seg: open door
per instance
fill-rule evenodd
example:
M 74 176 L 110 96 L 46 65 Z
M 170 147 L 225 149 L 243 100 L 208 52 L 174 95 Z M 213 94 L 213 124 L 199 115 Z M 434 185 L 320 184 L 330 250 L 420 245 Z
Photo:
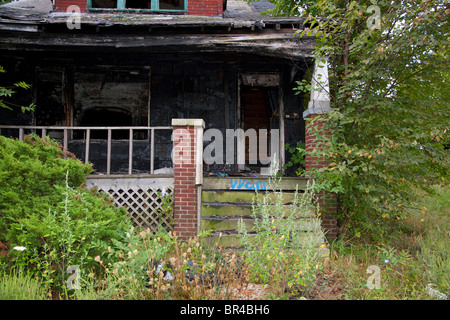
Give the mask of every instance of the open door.
M 270 147 L 270 133 L 272 112 L 269 97 L 268 89 L 263 87 L 252 87 L 244 86 L 242 89 L 242 98 L 241 102 L 243 117 L 243 128 L 245 132 L 250 129 L 254 129 L 258 135 L 261 129 L 266 129 L 269 134 L 266 141 L 267 151 Z M 245 162 L 246 166 L 245 170 L 252 170 L 260 173 L 262 165 L 258 156 L 259 148 L 251 149 L 249 146 L 250 141 L 246 138 L 245 143 Z M 251 163 L 250 159 L 258 159 L 257 164 Z M 255 155 L 253 149 L 257 151 Z

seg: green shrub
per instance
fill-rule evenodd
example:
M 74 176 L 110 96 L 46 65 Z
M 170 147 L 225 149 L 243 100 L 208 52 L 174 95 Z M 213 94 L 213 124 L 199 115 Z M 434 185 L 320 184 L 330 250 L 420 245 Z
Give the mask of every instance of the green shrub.
M 128 228 L 131 222 L 123 208 L 117 209 L 106 195 L 93 190 L 87 190 L 83 185 L 86 175 L 91 172 L 91 167 L 74 158 L 65 158 L 63 152 L 57 143 L 47 139 L 41 139 L 36 136 L 29 136 L 22 142 L 0 137 L 0 241 L 7 244 L 10 249 L 9 262 L 27 270 L 30 274 L 42 277 L 43 283 L 58 291 L 67 291 L 66 283 L 70 275 L 66 273 L 69 266 L 74 265 L 85 273 L 97 265 L 92 258 L 102 253 L 102 249 L 95 244 L 99 241 L 109 242 L 114 238 L 120 238 L 118 230 Z M 17 246 L 25 247 L 22 251 L 10 250 Z
M 305 142 L 298 142 L 296 146 L 290 146 L 290 144 L 286 144 L 286 148 L 291 155 L 289 161 L 284 165 L 284 169 L 289 169 L 287 168 L 293 167 L 294 170 L 295 168 L 295 175 L 300 176 L 304 173 L 305 169 L 305 157 L 306 151 L 305 146 Z
M 0 136 L 0 241 L 16 241 L 17 231 L 20 227 L 20 220 L 39 212 L 46 213 L 61 197 L 55 186 L 64 186 L 66 172 L 69 171 L 69 186 L 78 187 L 84 182 L 86 177 L 92 170 L 89 166 L 74 158 L 64 159 L 64 153 L 57 143 L 47 138 L 41 139 L 34 135 L 25 137 L 23 142 Z

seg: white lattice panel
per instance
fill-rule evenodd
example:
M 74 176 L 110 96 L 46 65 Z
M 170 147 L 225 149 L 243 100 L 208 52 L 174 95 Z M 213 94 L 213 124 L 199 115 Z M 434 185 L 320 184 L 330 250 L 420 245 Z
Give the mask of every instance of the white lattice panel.
M 88 188 L 95 186 L 100 190 L 108 194 L 113 198 L 116 205 L 126 208 L 134 224 L 139 227 L 145 229 L 149 228 L 153 232 L 157 231 L 159 224 L 167 230 L 173 230 L 173 211 L 168 214 L 161 214 L 166 211 L 162 208 L 168 206 L 173 208 L 173 178 L 129 178 L 131 177 L 124 178 L 120 177 L 102 177 L 88 178 L 87 183 Z M 165 196 L 164 200 L 161 196 Z

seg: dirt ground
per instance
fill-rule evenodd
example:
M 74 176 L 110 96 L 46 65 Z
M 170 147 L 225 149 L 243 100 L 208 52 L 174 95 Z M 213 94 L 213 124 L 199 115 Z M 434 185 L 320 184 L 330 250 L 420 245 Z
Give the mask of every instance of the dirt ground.
M 342 281 L 342 274 L 330 267 L 325 267 L 323 271 L 319 274 L 313 287 L 304 289 L 299 293 L 288 295 L 289 300 L 305 299 L 310 300 L 340 300 L 344 299 L 344 284 Z M 248 284 L 248 285 L 230 289 L 227 293 L 229 293 L 232 300 L 258 300 L 273 299 L 273 294 L 271 294 L 270 289 L 268 285 L 252 284 Z
M 343 299 L 343 290 L 342 275 L 328 267 L 326 267 L 322 273 L 318 275 L 315 285 L 306 294 L 305 298 L 309 300 L 339 300 Z

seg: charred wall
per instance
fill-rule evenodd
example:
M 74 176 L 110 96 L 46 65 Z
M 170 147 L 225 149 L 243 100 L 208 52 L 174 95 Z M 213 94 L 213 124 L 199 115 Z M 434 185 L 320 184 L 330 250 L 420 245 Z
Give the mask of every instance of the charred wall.
M 302 62 L 295 65 L 289 60 L 234 54 L 179 54 L 175 53 L 161 54 L 93 52 L 85 55 L 72 55 L 68 52 L 50 54 L 43 52 L 11 60 L 15 78 L 33 82 L 33 90 L 27 93 L 27 101 L 34 101 L 38 106 L 33 114 L 22 115 L 16 112 L 6 116 L 6 110 L 0 110 L 1 124 L 67 125 L 104 126 L 108 125 L 123 126 L 171 126 L 171 118 L 203 118 L 206 124 L 205 129 L 213 128 L 221 130 L 225 134 L 225 129 L 238 129 L 238 74 L 243 71 L 278 72 L 282 75 L 283 98 L 286 115 L 285 130 L 286 142 L 292 144 L 304 139 L 304 125 L 302 117 L 302 98 L 293 93 L 295 81 L 302 78 L 307 65 Z M 155 169 L 172 166 L 171 157 L 171 131 L 157 131 L 155 138 Z M 150 153 L 147 133 L 136 133 L 134 146 L 135 160 L 133 167 L 140 172 L 148 172 Z M 128 164 L 128 135 L 114 137 L 112 171 L 126 171 Z M 92 137 L 90 159 L 99 171 L 103 171 L 106 164 L 106 142 L 101 140 L 103 136 Z M 84 135 L 75 133 L 69 147 L 80 159 L 84 159 Z M 224 169 L 224 164 L 208 168 L 214 172 Z M 233 166 L 226 170 L 235 170 Z

